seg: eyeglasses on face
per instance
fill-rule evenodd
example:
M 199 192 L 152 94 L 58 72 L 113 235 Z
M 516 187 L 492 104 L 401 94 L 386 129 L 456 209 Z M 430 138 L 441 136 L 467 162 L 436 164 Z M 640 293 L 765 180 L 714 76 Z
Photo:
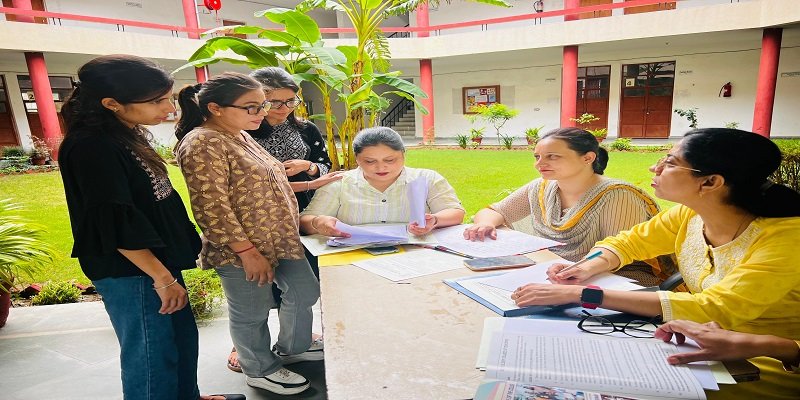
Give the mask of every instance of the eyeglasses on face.
M 265 101 L 259 105 L 244 106 L 232 105 L 219 105 L 225 107 L 230 107 L 239 109 L 246 110 L 249 115 L 257 115 L 262 110 L 266 111 L 270 110 L 272 105 L 269 101 Z
M 621 332 L 629 336 L 636 338 L 654 338 L 657 327 L 654 321 L 634 320 L 626 323 L 620 327 L 620 326 L 603 317 L 592 315 L 583 309 L 583 312 L 586 316 L 581 319 L 578 324 L 578 328 L 583 331 L 588 333 L 605 335 L 617 332 Z
M 657 161 L 655 165 L 654 169 L 658 170 L 662 170 L 672 168 L 676 168 L 688 170 L 700 173 L 703 171 L 697 169 L 681 166 L 674 163 L 670 161 L 671 155 L 666 155 Z
M 295 98 L 283 101 L 281 100 L 268 100 L 269 103 L 271 103 L 271 109 L 279 109 L 285 106 L 288 108 L 296 108 L 301 102 L 300 98 Z

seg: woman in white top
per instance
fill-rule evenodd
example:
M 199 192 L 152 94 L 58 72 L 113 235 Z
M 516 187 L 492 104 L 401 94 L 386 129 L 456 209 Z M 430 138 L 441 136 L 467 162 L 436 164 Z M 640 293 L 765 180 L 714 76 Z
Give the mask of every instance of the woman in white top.
M 346 237 L 348 235 L 335 228 L 337 220 L 351 225 L 375 223 L 408 223 L 410 219 L 410 208 L 407 193 L 407 184 L 422 176 L 427 182 L 428 190 L 424 228 L 415 223 L 409 224 L 408 231 L 415 235 L 424 235 L 434 229 L 460 224 L 464 218 L 465 212 L 452 187 L 441 175 L 432 170 L 404 167 L 405 148 L 399 134 L 390 128 L 376 127 L 363 130 L 354 138 L 353 147 L 358 168 L 344 173 L 342 179 L 318 189 L 309 205 L 300 215 L 301 231 L 308 234 L 317 233 L 328 236 Z

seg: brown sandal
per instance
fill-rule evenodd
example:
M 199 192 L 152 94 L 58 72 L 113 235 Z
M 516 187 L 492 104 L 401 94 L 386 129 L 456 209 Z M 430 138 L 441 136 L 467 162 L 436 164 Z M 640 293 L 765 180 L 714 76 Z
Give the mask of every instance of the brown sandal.
M 234 346 L 232 349 L 227 361 L 227 368 L 235 372 L 242 373 L 242 369 L 240 365 L 238 365 L 238 355 L 236 350 Z

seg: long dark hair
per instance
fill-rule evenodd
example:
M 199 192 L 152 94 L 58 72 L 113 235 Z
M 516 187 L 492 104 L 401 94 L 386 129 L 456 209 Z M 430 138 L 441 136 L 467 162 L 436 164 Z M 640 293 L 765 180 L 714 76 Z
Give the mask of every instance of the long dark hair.
M 294 80 L 291 75 L 284 70 L 278 67 L 264 67 L 251 72 L 250 76 L 260 82 L 265 92 L 269 92 L 280 89 L 289 89 L 293 91 L 297 94 L 300 92 L 300 86 Z M 287 117 L 287 120 L 293 125 L 300 129 L 304 128 L 304 122 L 295 116 L 294 109 Z
M 770 183 L 768 177 L 779 168 L 781 161 L 781 152 L 777 145 L 767 138 L 751 132 L 725 128 L 706 128 L 689 131 L 681 141 L 682 156 L 692 167 L 701 171 L 692 173 L 697 176 L 717 174 L 722 176 L 730 192 L 728 202 L 755 215 L 765 217 L 783 217 L 800 216 L 800 194 L 787 186 Z
M 247 75 L 233 72 L 227 72 L 211 78 L 204 83 L 185 87 L 179 93 L 178 100 L 181 111 L 181 116 L 175 128 L 176 137 L 180 140 L 189 132 L 203 123 L 209 116 L 208 104 L 213 102 L 223 106 L 231 104 L 248 92 L 261 89 L 261 84 Z
M 602 176 L 607 166 L 609 158 L 608 153 L 604 148 L 600 147 L 596 139 L 592 134 L 585 130 L 573 127 L 555 129 L 542 136 L 540 140 L 551 138 L 565 141 L 570 149 L 576 152 L 580 155 L 584 155 L 589 152 L 594 152 L 597 156 L 592 164 L 593 172 Z
M 117 54 L 98 57 L 84 64 L 78 71 L 78 81 L 74 90 L 66 100 L 61 112 L 67 127 L 65 137 L 81 132 L 97 135 L 107 135 L 128 148 L 143 160 L 152 170 L 167 174 L 164 160 L 154 151 L 149 142 L 152 138 L 142 135 L 141 131 L 130 128 L 124 124 L 108 109 L 101 104 L 103 98 L 112 98 L 121 104 L 144 103 L 155 100 L 171 91 L 174 81 L 171 75 L 152 61 L 138 56 Z

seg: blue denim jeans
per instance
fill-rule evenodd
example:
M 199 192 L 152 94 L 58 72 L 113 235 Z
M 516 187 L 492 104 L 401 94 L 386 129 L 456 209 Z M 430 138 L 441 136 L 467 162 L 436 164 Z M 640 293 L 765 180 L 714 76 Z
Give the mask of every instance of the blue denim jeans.
M 121 347 L 120 358 L 124 400 L 196 400 L 200 398 L 197 384 L 198 330 L 189 305 L 172 314 L 158 314 L 162 302 L 153 287 L 153 280 L 146 276 L 108 278 L 92 281 L 102 298 Z M 185 287 L 182 277 L 178 274 L 178 282 Z
M 269 311 L 275 304 L 270 284 L 259 288 L 257 281 L 247 281 L 243 269 L 232 265 L 225 265 L 214 269 L 220 277 L 228 304 L 230 333 L 239 357 L 239 362 L 245 375 L 252 377 L 266 376 L 278 370 L 282 365 L 281 359 L 270 349 L 271 339 L 268 324 Z M 279 265 L 275 269 L 274 280 L 281 292 L 282 303 L 278 316 L 280 328 L 276 346 L 280 352 L 288 354 L 298 354 L 308 350 L 311 344 L 311 332 L 313 320 L 312 307 L 319 297 L 319 282 L 313 273 L 307 259 L 297 260 L 279 260 Z

